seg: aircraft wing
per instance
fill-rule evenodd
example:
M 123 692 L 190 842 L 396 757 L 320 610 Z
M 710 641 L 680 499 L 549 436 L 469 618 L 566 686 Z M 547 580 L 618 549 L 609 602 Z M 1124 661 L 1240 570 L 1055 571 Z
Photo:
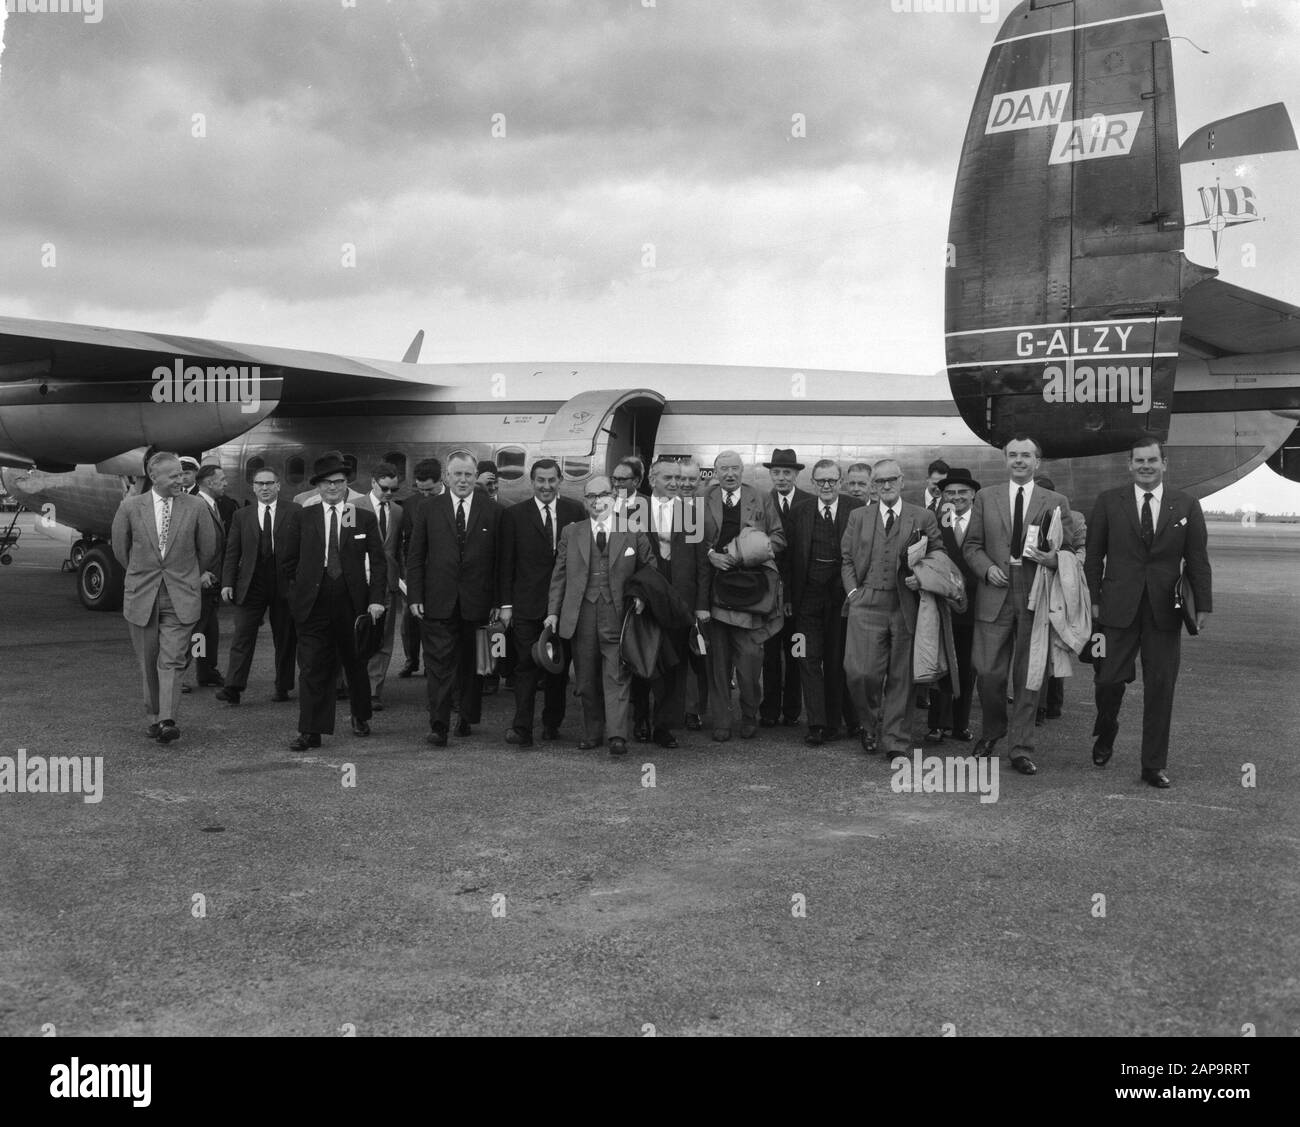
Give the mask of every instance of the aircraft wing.
M 1213 358 L 1228 355 L 1270 353 L 1300 349 L 1300 307 L 1212 278 L 1194 286 L 1185 293 L 1180 348 L 1203 358 Z

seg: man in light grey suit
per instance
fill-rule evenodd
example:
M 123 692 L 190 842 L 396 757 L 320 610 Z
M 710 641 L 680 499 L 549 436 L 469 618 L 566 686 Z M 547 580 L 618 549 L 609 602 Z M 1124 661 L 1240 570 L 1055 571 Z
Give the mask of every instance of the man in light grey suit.
M 397 468 L 392 463 L 380 462 L 371 470 L 371 490 L 356 504 L 358 508 L 367 509 L 376 515 L 387 564 L 387 586 L 381 648 L 368 662 L 372 711 L 382 711 L 382 693 L 391 661 L 396 623 L 405 617 L 407 601 L 398 586 L 402 573 L 400 562 L 402 541 L 405 537 L 403 525 L 405 518 L 403 508 L 393 500 L 400 486 Z
M 201 615 L 201 573 L 218 571 L 218 535 L 204 501 L 183 492 L 182 471 L 178 455 L 163 451 L 150 458 L 146 468 L 153 486 L 147 493 L 126 498 L 115 515 L 112 527 L 113 553 L 126 572 L 123 611 L 140 664 L 150 724 L 147 735 L 164 743 L 180 737 L 176 722 L 181 692 L 181 678 L 187 664 L 192 632 Z
M 624 584 L 641 567 L 653 565 L 655 553 L 646 532 L 630 530 L 614 511 L 614 489 L 609 477 L 593 477 L 586 486 L 584 499 L 590 519 L 567 524 L 561 533 L 548 599 L 548 615 L 543 623 L 562 638 L 571 639 L 577 691 L 582 703 L 585 738 L 578 745 L 583 751 L 597 747 L 607 737 L 611 755 L 627 754 L 631 676 L 621 662 L 620 641 L 624 607 Z
M 887 759 L 909 754 L 912 746 L 909 718 L 912 689 L 912 652 L 918 612 L 918 581 L 906 565 L 909 542 L 925 540 L 924 556 L 944 555 L 939 527 L 933 512 L 902 500 L 903 472 L 897 460 L 876 462 L 873 479 L 879 486 L 879 501 L 852 510 L 841 543 L 841 577 L 848 613 L 844 665 L 849 691 L 862 725 L 861 744 L 867 755 L 881 749 Z
M 1077 552 L 1082 564 L 1083 534 L 1070 515 L 1070 503 L 1064 495 L 1035 484 L 1042 449 L 1032 437 L 1015 436 L 1003 447 L 1010 480 L 982 488 L 975 497 L 962 550 L 968 564 L 980 580 L 976 591 L 972 666 L 978 676 L 983 732 L 972 753 L 977 756 L 993 755 L 998 740 L 1009 733 L 1011 765 L 1021 774 L 1032 775 L 1038 771 L 1030 756 L 1034 749 L 1038 690 L 1026 689 L 1033 612 L 1027 608 L 1037 566 L 1056 568 L 1057 551 L 1039 551 L 1039 536 L 1031 530 L 1045 531 L 1054 509 L 1060 507 L 1062 523 L 1062 550 Z M 1009 725 L 1007 711 L 1007 684 L 1010 676 L 1014 700 Z

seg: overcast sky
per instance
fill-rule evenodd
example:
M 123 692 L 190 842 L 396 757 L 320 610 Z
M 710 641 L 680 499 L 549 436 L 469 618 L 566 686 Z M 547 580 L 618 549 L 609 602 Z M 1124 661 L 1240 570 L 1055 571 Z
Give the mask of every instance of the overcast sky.
M 0 219 L 0 308 L 5 314 L 157 330 L 397 359 L 418 327 L 427 330 L 423 361 L 638 360 L 932 373 L 943 366 L 943 251 L 960 144 L 997 26 L 974 13 L 896 13 L 900 0 L 489 0 L 222 0 L 102 0 L 102 18 L 32 13 L 8 16 L 0 75 L 0 147 L 6 172 Z M 1180 136 L 1217 117 L 1281 99 L 1300 117 L 1300 6 L 1290 0 L 1166 0 L 1171 35 L 1186 35 L 1212 54 L 1174 43 Z M 1300 303 L 1300 153 L 1235 163 L 1219 175 L 1254 187 L 1267 222 L 1248 228 L 1258 263 L 1241 265 L 1242 235 L 1228 235 L 1220 264 L 1224 279 Z M 1255 476 L 1243 488 L 1263 508 L 1300 510 L 1300 486 Z M 1193 190 L 1214 177 L 1201 165 L 1185 180 L 1187 218 L 1200 218 Z M 1209 238 L 1189 234 L 1188 254 L 1209 261 Z M 792 115 L 804 114 L 807 136 L 792 136 Z M 54 244 L 57 266 L 42 267 L 44 245 Z M 355 246 L 355 267 L 343 266 L 345 243 Z

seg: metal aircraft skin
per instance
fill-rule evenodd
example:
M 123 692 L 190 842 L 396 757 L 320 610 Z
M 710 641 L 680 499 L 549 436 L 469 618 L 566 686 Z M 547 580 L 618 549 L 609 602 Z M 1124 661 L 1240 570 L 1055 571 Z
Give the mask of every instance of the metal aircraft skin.
M 758 485 L 774 446 L 794 447 L 807 468 L 824 456 L 841 464 L 897 457 L 915 497 L 930 461 L 941 456 L 989 484 L 1006 476 L 999 446 L 1015 433 L 1030 433 L 1044 445 L 1044 473 L 1085 512 L 1100 491 L 1126 478 L 1127 447 L 1138 433 L 1166 437 L 1171 479 L 1198 498 L 1217 491 L 1266 462 L 1300 480 L 1289 449 L 1300 444 L 1300 308 L 1226 283 L 1186 258 L 1180 165 L 1297 148 L 1286 110 L 1272 105 L 1199 128 L 1179 148 L 1168 28 L 1158 0 L 1075 0 L 1036 8 L 1026 0 L 1007 16 L 992 47 L 966 131 L 950 220 L 945 372 L 923 375 L 654 364 L 418 364 L 419 337 L 401 362 L 0 317 L 0 468 L 6 488 L 27 505 L 80 532 L 83 553 L 105 537 L 123 494 L 143 487 L 143 459 L 154 449 L 207 454 L 225 468 L 232 496 L 247 500 L 254 471 L 268 464 L 285 475 L 284 497 L 302 490 L 315 457 L 334 448 L 354 461 L 363 484 L 370 463 L 396 460 L 406 479 L 417 461 L 463 448 L 498 463 L 504 502 L 528 496 L 527 466 L 540 456 L 558 457 L 570 496 L 626 453 L 695 456 L 708 474 L 718 451 L 738 449 Z M 112 585 L 114 564 L 100 551 L 101 579 Z

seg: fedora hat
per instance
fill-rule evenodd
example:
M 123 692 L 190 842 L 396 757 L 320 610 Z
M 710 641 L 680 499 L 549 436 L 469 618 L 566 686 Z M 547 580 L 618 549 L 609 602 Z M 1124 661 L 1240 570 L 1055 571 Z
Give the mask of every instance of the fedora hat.
M 310 479 L 310 484 L 315 485 L 322 479 L 336 473 L 342 473 L 347 477 L 349 469 L 338 451 L 330 451 L 314 461 L 313 473 Z
M 550 626 L 544 626 L 531 651 L 535 663 L 549 673 L 559 673 L 563 671 L 564 664 L 562 647 L 559 641 L 555 640 L 553 631 Z
M 977 492 L 981 489 L 981 484 L 972 477 L 969 470 L 964 468 L 954 468 L 949 470 L 947 476 L 937 484 L 937 488 L 941 491 L 954 484 L 962 484 L 970 486 Z
M 764 468 L 791 468 L 797 470 L 804 470 L 804 464 L 798 462 L 795 451 L 791 449 L 775 448 L 771 460 L 762 464 Z

